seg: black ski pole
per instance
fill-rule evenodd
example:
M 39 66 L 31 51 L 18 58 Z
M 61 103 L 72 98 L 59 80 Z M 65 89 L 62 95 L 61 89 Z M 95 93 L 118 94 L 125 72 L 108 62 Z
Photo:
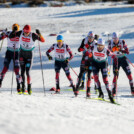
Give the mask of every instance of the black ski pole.
M 41 70 L 42 76 L 43 86 L 44 94 L 45 97 L 46 93 L 45 95 L 45 90 L 44 77 L 43 70 L 42 59 L 40 46 L 39 40 L 38 42 L 39 49 L 40 59 Z

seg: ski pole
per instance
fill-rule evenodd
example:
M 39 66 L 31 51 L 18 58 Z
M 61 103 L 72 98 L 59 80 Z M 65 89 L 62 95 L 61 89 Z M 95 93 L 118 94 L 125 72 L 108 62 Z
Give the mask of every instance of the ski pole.
M 11 94 L 12 96 L 13 84 L 14 72 L 15 60 L 15 54 L 16 44 L 14 44 L 14 52 L 13 65 L 12 77 L 11 88 Z M 15 42 L 16 40 L 16 32 L 15 34 Z
M 110 74 L 112 63 L 112 59 L 111 57 L 111 61 L 108 74 L 110 78 Z
M 2 49 L 2 48 L 4 40 L 2 40 L 0 48 L 0 52 Z
M 126 56 L 126 58 L 130 64 L 134 67 L 134 65 Z
M 38 41 L 39 50 L 40 58 L 41 71 L 42 75 L 43 86 L 44 94 L 45 97 L 46 93 L 45 95 L 45 90 L 44 77 L 43 70 L 42 59 L 40 46 L 40 42 Z
M 78 75 L 70 65 L 71 64 L 68 64 L 69 66 L 76 75 L 78 78 Z

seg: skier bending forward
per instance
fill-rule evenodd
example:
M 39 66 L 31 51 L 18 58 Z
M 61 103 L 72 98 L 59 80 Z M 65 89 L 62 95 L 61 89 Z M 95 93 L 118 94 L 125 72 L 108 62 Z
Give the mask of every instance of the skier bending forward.
M 114 57 L 114 53 L 113 55 L 106 47 L 105 49 L 105 41 L 101 38 L 99 38 L 97 44 L 97 46 L 94 46 L 93 51 L 92 49 L 93 59 L 92 64 L 94 77 L 95 79 L 96 84 L 99 91 L 99 98 L 104 98 L 104 96 L 103 92 L 101 88 L 101 85 L 99 79 L 99 71 L 100 69 L 102 74 L 103 80 L 104 84 L 105 82 L 106 89 L 108 93 L 109 98 L 112 103 L 114 103 L 114 102 L 111 92 L 109 88 L 108 75 L 108 56 L 110 56 Z

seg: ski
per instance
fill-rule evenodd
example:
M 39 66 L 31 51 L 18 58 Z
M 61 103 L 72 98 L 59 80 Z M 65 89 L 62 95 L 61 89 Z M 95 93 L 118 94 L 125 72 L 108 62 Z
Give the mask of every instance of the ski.
M 134 95 L 121 95 L 121 97 L 132 98 L 134 98 Z
M 122 105 L 116 102 L 113 103 L 109 100 L 108 100 L 101 98 L 86 98 L 88 99 L 97 100 L 106 102 L 117 105 Z
M 65 91 L 73 91 L 73 89 L 64 89 L 66 90 L 62 90 Z M 78 90 L 84 92 L 87 90 L 83 89 L 85 90 L 80 89 L 82 90 Z

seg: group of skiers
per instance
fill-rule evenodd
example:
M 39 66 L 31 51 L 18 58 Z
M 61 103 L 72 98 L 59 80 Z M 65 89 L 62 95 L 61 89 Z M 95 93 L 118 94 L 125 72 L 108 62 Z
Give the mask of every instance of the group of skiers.
M 95 89 L 97 89 L 99 93 L 99 98 L 104 98 L 104 96 L 99 79 L 99 71 L 101 71 L 104 83 L 106 87 L 110 101 L 114 103 L 113 97 L 117 94 L 117 81 L 119 74 L 119 70 L 121 66 L 126 74 L 129 80 L 131 90 L 131 94 L 134 95 L 134 88 L 132 74 L 125 54 L 129 54 L 129 51 L 127 45 L 124 40 L 119 39 L 118 35 L 115 31 L 112 35 L 112 39 L 108 41 L 108 49 L 105 45 L 105 40 L 96 35 L 91 31 L 87 34 L 87 37 L 83 39 L 81 44 L 79 48 L 78 47 L 78 52 L 83 52 L 80 68 L 80 72 L 77 80 L 76 87 L 71 77 L 69 69 L 69 63 L 71 59 L 72 61 L 73 56 L 72 52 L 69 46 L 65 43 L 62 35 L 57 35 L 57 43 L 53 44 L 47 51 L 46 54 L 49 60 L 51 60 L 54 58 L 50 54 L 51 51 L 54 51 L 55 61 L 56 84 L 56 93 L 60 93 L 60 84 L 59 80 L 60 70 L 62 67 L 68 79 L 69 80 L 75 96 L 79 95 L 80 84 L 86 73 L 87 73 L 86 92 L 86 97 L 90 97 L 91 79 L 91 73 L 93 73 L 95 85 Z M 45 43 L 45 40 L 37 28 L 36 33 L 32 33 L 30 25 L 25 25 L 23 30 L 19 31 L 19 25 L 15 23 L 12 27 L 12 31 L 3 30 L 0 36 L 0 40 L 7 38 L 8 40 L 7 49 L 4 62 L 4 67 L 0 75 L 0 87 L 4 77 L 9 67 L 10 61 L 13 60 L 14 66 L 14 71 L 16 75 L 17 89 L 18 93 L 25 93 L 25 70 L 27 77 L 27 90 L 30 95 L 32 93 L 31 86 L 31 81 L 30 70 L 32 65 L 33 57 L 33 49 L 35 48 L 34 41 L 38 40 Z M 113 59 L 113 74 L 114 74 L 112 91 L 109 87 L 108 74 L 108 55 Z M 19 73 L 19 65 L 21 69 L 21 76 Z M 67 58 L 67 52 L 71 56 Z M 82 83 L 82 87 L 84 87 L 84 80 Z
M 11 60 L 13 60 L 14 70 L 14 71 L 16 75 L 17 86 L 17 90 L 19 94 L 26 93 L 25 91 L 28 91 L 28 95 L 32 93 L 31 86 L 31 81 L 30 70 L 32 65 L 33 57 L 33 50 L 35 47 L 35 41 L 38 40 L 42 42 L 45 42 L 45 40 L 38 29 L 36 29 L 36 33 L 32 33 L 31 30 L 31 26 L 29 25 L 25 25 L 23 29 L 19 31 L 20 26 L 17 24 L 13 24 L 12 29 L 12 31 L 3 30 L 1 35 L 0 36 L 0 40 L 7 38 L 7 50 L 5 56 L 4 63 L 4 67 L 1 73 L 0 74 L 0 87 L 2 86 L 2 82 L 6 73 L 8 70 Z M 25 84 L 25 73 L 26 71 L 27 79 L 27 90 L 24 89 L 26 89 Z M 21 74 L 20 76 L 19 69 L 20 67 L 21 69 Z

